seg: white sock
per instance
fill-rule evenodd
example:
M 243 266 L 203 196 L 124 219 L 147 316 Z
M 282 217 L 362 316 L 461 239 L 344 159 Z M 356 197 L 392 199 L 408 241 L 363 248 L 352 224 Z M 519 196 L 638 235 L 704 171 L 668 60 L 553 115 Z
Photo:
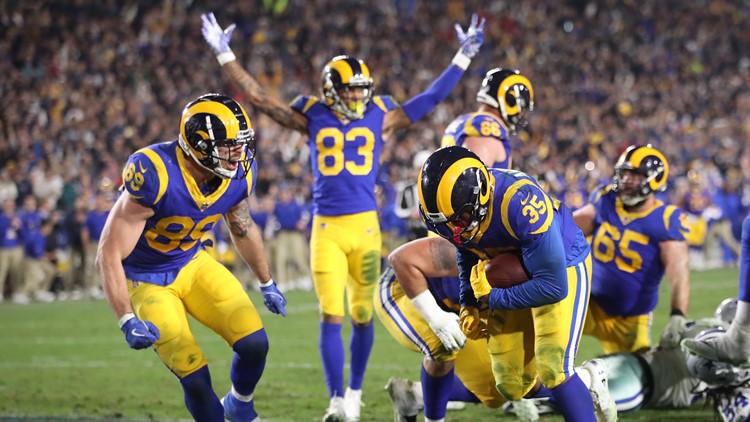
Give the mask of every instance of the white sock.
M 249 402 L 253 400 L 253 394 L 247 395 L 243 395 L 239 393 L 235 390 L 234 386 L 232 386 L 231 391 L 232 395 L 237 399 L 240 401 L 245 402 Z

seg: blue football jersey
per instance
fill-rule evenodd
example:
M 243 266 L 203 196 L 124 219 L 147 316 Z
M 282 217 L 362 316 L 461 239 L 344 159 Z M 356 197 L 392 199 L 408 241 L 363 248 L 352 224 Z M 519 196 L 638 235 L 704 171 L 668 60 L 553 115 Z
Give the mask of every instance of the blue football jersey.
M 609 185 L 596 189 L 591 196 L 591 202 L 596 210 L 592 243 L 593 266 L 592 285 L 592 295 L 600 306 L 611 316 L 621 316 L 643 315 L 653 310 L 658 300 L 658 288 L 665 271 L 660 255 L 660 242 L 672 240 L 685 241 L 682 210 L 673 205 L 666 205 L 658 199 L 650 209 L 636 213 L 627 212 L 616 194 Z
M 306 116 L 308 124 L 308 143 L 310 150 L 311 167 L 314 179 L 313 198 L 315 215 L 335 216 L 352 214 L 377 210 L 377 205 L 374 188 L 380 164 L 380 155 L 383 147 L 382 128 L 385 115 L 400 106 L 389 96 L 376 96 L 368 103 L 362 119 L 351 121 L 345 124 L 321 101 L 314 97 L 300 96 L 292 102 L 292 108 Z
M 170 284 L 184 265 L 191 260 L 201 246 L 201 239 L 230 209 L 249 196 L 254 186 L 257 169 L 255 160 L 250 170 L 239 179 L 222 179 L 217 188 L 207 195 L 203 193 L 185 166 L 186 158 L 177 141 L 153 145 L 136 151 L 129 159 L 123 172 L 123 186 L 139 203 L 154 210 L 155 214 L 147 220 L 144 230 L 131 254 L 123 262 L 126 275 L 131 280 L 161 285 Z
M 504 146 L 506 153 L 506 160 L 490 163 L 485 163 L 487 167 L 500 168 L 512 168 L 512 162 L 511 156 L 512 149 L 507 129 L 500 119 L 491 114 L 482 112 L 475 112 L 468 114 L 462 115 L 452 121 L 445 130 L 441 142 L 441 147 L 454 146 L 464 146 L 465 139 L 468 137 L 490 137 L 495 138 Z
M 458 313 L 460 309 L 459 298 L 460 282 L 458 277 L 427 277 L 428 289 L 439 305 L 444 311 Z
M 569 209 L 560 202 L 549 197 L 532 177 L 515 170 L 489 169 L 490 177 L 494 180 L 493 201 L 487 216 L 480 226 L 480 232 L 472 242 L 459 246 L 457 256 L 461 286 L 461 305 L 476 305 L 470 285 L 471 268 L 481 260 L 490 259 L 498 254 L 510 251 L 520 251 L 525 266 L 531 275 L 530 281 L 503 290 L 509 297 L 503 309 L 519 309 L 538 306 L 549 301 L 547 298 L 567 290 L 566 268 L 577 264 L 586 259 L 590 249 L 583 234 L 576 225 Z

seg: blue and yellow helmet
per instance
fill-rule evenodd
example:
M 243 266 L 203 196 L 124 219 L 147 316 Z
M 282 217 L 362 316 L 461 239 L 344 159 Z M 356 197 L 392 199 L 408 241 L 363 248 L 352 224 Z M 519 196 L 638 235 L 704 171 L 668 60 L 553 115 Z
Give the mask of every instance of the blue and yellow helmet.
M 474 239 L 479 232 L 480 225 L 487 217 L 493 190 L 490 176 L 486 167 L 476 154 L 463 147 L 457 146 L 450 146 L 436 150 L 426 161 L 420 171 L 418 189 L 421 216 L 430 230 L 458 245 L 462 245 Z
M 357 120 L 363 117 L 366 105 L 371 101 L 374 82 L 368 67 L 362 60 L 346 55 L 335 56 L 324 68 L 321 75 L 322 83 L 322 94 L 328 107 L 350 120 Z M 341 97 L 342 93 L 351 88 L 364 88 L 364 99 L 350 102 L 346 104 Z
M 255 157 L 256 143 L 255 133 L 250 120 L 244 109 L 234 100 L 221 94 L 212 93 L 203 95 L 186 105 L 182 113 L 180 128 L 179 143 L 184 152 L 194 160 L 198 165 L 222 178 L 240 178 L 247 174 Z M 238 168 L 232 169 L 224 168 L 222 163 L 230 160 L 229 156 L 222 157 L 219 153 L 218 147 L 234 147 L 239 145 L 243 147 L 243 155 L 238 159 L 232 159 L 232 168 L 236 162 Z M 238 171 L 239 167 L 243 169 L 242 173 Z

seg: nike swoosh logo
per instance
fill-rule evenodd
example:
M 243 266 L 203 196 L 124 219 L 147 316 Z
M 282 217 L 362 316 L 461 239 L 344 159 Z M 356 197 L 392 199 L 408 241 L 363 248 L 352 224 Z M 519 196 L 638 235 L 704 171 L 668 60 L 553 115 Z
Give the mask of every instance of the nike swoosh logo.
M 147 169 L 144 169 L 144 168 L 141 162 L 139 160 L 138 162 L 139 168 L 141 173 L 146 173 L 147 171 Z
M 529 192 L 525 198 L 526 199 L 521 200 L 520 203 L 521 205 L 525 205 L 529 200 L 531 196 L 531 195 Z
M 131 333 L 133 336 L 142 337 L 146 337 L 146 335 L 138 333 L 135 328 L 131 331 Z

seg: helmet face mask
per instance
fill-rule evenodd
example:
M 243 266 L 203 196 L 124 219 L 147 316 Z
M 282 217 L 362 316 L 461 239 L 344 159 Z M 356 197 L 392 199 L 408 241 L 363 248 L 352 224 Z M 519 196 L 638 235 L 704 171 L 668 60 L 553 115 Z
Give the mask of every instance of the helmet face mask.
M 249 171 L 255 158 L 256 144 L 255 132 L 252 127 L 250 120 L 244 110 L 237 102 L 230 98 L 219 94 L 206 94 L 188 104 L 183 111 L 180 126 L 179 144 L 183 151 L 197 164 L 202 168 L 222 178 L 228 179 L 245 177 Z
M 496 68 L 488 71 L 476 96 L 476 100 L 481 103 L 486 104 L 498 110 L 511 133 L 516 134 L 518 129 L 528 126 L 526 114 L 534 110 L 534 96 L 533 87 L 530 81 L 517 70 Z
M 643 146 L 629 146 L 622 154 L 615 165 L 615 174 L 613 180 L 613 189 L 626 206 L 637 206 L 658 192 L 666 191 L 669 169 L 668 162 L 663 154 L 650 144 Z M 633 183 L 631 179 L 638 179 Z M 637 175 L 641 175 L 640 179 Z
M 350 120 L 355 120 L 363 118 L 366 107 L 373 95 L 373 80 L 367 66 L 363 61 L 350 56 L 343 55 L 334 57 L 324 68 L 321 75 L 322 83 L 322 94 L 328 107 L 335 112 Z
M 436 150 L 424 164 L 420 173 L 419 193 L 420 203 L 419 209 L 423 220 L 430 230 L 447 239 L 456 245 L 463 246 L 473 241 L 480 232 L 480 225 L 487 217 L 491 201 L 492 188 L 489 175 L 485 166 L 474 153 L 463 147 L 452 146 Z

